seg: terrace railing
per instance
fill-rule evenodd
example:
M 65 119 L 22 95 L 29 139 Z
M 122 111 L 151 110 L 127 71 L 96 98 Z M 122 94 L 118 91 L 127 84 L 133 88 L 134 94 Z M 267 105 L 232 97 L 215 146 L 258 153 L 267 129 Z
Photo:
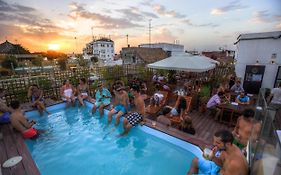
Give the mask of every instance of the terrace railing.
M 64 80 L 69 79 L 75 87 L 79 84 L 79 79 L 83 77 L 87 79 L 94 75 L 97 79 L 105 82 L 105 85 L 109 87 L 113 84 L 114 80 L 121 79 L 126 83 L 134 77 L 138 77 L 144 80 L 146 80 L 149 84 L 154 70 L 148 68 L 143 65 L 121 65 L 123 66 L 103 67 L 95 67 L 91 69 L 87 68 L 81 68 L 74 70 L 63 71 L 41 72 L 30 72 L 26 74 L 15 75 L 7 77 L 1 77 L 0 82 L 0 88 L 6 89 L 6 95 L 5 97 L 7 104 L 16 99 L 23 103 L 30 101 L 27 97 L 27 93 L 29 86 L 33 84 L 37 84 L 44 92 L 44 96 L 48 98 L 56 99 L 60 99 L 60 88 L 62 85 Z M 225 67 L 218 67 L 212 71 L 201 73 L 189 73 L 188 80 L 194 81 L 196 80 L 200 82 L 210 82 L 216 79 L 216 82 L 219 81 L 219 77 L 225 77 L 231 72 L 231 68 Z M 90 89 L 90 95 L 94 94 L 95 87 L 92 81 L 89 81 Z
M 261 89 L 259 95 L 256 112 L 255 119 L 262 122 L 262 127 L 261 131 L 259 135 L 256 140 L 256 136 L 252 135 L 249 144 L 249 152 L 248 157 L 251 169 L 251 175 L 279 175 L 281 171 L 281 149 L 280 137 L 278 138 L 276 126 L 274 122 L 277 115 L 276 111 L 269 108 L 266 99 L 267 94 L 265 89 Z

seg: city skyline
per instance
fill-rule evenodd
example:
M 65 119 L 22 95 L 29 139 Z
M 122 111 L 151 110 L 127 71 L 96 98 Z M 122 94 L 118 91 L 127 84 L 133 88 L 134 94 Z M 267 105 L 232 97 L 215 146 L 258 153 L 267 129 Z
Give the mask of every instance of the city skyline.
M 230 49 L 234 49 L 234 43 L 239 34 L 245 33 L 268 32 L 281 30 L 281 2 L 278 0 L 253 0 L 245 1 L 199 0 L 195 1 L 189 0 L 177 0 L 172 2 L 167 0 L 142 0 L 134 1 L 124 0 L 117 2 L 110 0 L 95 0 L 73 1 L 63 0 L 59 1 L 17 0 L 0 0 L 0 42 L 7 40 L 13 43 L 18 43 L 27 48 L 32 52 L 39 51 L 45 51 L 49 49 L 56 50 L 67 53 L 81 53 L 84 46 L 91 41 L 92 35 L 97 36 L 110 36 L 115 43 L 115 52 L 118 53 L 122 47 L 127 47 L 127 34 L 131 46 L 149 42 L 149 21 L 151 20 L 151 43 L 162 42 L 172 43 L 176 40 L 185 47 L 186 50 L 218 50 L 219 48 Z

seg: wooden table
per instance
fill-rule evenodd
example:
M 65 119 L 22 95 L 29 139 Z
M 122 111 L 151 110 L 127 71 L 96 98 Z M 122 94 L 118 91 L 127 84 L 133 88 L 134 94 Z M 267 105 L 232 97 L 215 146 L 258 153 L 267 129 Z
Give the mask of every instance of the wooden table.
M 244 110 L 249 108 L 255 110 L 255 105 L 234 105 L 230 103 L 226 103 L 228 104 L 221 104 L 217 107 L 221 109 L 220 118 L 220 122 L 228 124 L 229 126 L 234 125 L 235 125 L 238 117 L 242 114 Z M 225 118 L 230 119 L 228 120 L 222 120 Z M 225 117 L 228 113 L 230 115 L 226 117 Z

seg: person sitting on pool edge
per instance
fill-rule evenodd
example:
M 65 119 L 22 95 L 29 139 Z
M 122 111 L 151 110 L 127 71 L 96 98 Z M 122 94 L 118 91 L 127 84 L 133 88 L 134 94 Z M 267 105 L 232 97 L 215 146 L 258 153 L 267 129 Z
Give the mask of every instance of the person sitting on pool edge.
M 116 105 L 108 114 L 107 124 L 106 127 L 111 123 L 113 113 L 114 114 L 116 114 L 115 118 L 116 117 L 115 125 L 116 127 L 119 123 L 121 116 L 127 113 L 128 112 L 129 104 L 129 99 L 128 94 L 124 89 L 124 87 L 119 86 L 118 85 L 114 91 L 116 103 Z
M 187 174 L 190 175 L 194 174 L 198 174 L 198 170 L 202 174 L 208 174 L 215 175 L 219 174 L 226 175 L 247 175 L 248 173 L 248 163 L 246 159 L 240 150 L 236 145 L 232 144 L 234 139 L 232 134 L 230 131 L 226 130 L 219 130 L 221 131 L 217 131 L 214 135 L 213 143 L 214 147 L 209 155 L 205 155 L 209 159 L 194 158 L 191 165 L 190 169 Z
M 20 104 L 19 101 L 13 101 L 11 102 L 11 106 L 14 110 L 14 111 L 11 115 L 10 122 L 11 120 L 11 126 L 12 124 L 13 128 L 20 132 L 25 139 L 33 138 L 37 137 L 39 133 L 38 130 L 32 127 L 32 126 L 37 123 L 33 120 L 29 121 L 28 120 L 24 115 L 20 108 Z
M 98 107 L 99 110 L 100 118 L 103 117 L 104 107 L 108 106 L 111 102 L 111 96 L 112 98 L 111 94 L 107 88 L 103 87 L 102 81 L 101 83 L 100 81 L 98 84 L 98 87 L 95 94 L 95 100 L 96 100 L 94 104 L 92 109 L 92 113 L 95 113 Z
M 75 92 L 75 90 L 73 86 L 71 85 L 69 80 L 64 80 L 63 85 L 60 90 L 60 93 L 62 100 L 66 102 L 67 104 L 72 103 L 73 106 L 75 103 L 75 101 L 76 97 L 74 96 Z
M 1 99 L 5 96 L 5 92 L 4 89 L 0 88 L 0 123 L 9 123 L 10 121 L 10 116 L 13 111 L 13 109 L 7 106 L 3 99 Z
M 124 131 L 120 136 L 124 136 L 124 135 L 128 134 L 129 130 L 133 127 L 134 127 L 139 123 L 144 121 L 144 119 L 143 117 L 145 113 L 145 104 L 143 99 L 140 93 L 140 87 L 137 85 L 133 85 L 131 90 L 134 96 L 134 100 L 135 110 L 136 108 L 135 112 L 133 112 L 129 114 L 126 116 L 125 117 L 123 121 L 123 125 Z
M 88 94 L 89 88 L 85 78 L 80 78 L 79 83 L 79 85 L 77 87 L 78 99 L 79 103 L 83 106 L 85 105 L 83 101 L 83 100 L 88 98 Z
M 28 90 L 28 96 L 30 99 L 32 103 L 32 105 L 30 106 L 37 108 L 40 114 L 41 115 L 42 115 L 44 111 L 48 114 L 50 114 L 46 109 L 45 105 L 44 104 L 43 94 L 43 90 L 39 89 L 38 85 L 36 84 L 34 84 L 30 86 Z

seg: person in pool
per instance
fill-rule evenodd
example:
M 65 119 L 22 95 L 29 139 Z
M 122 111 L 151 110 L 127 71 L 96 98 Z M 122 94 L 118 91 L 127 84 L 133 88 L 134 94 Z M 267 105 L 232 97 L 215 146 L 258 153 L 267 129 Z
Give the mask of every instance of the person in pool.
M 95 101 L 96 99 L 94 106 L 93 104 L 92 112 L 95 113 L 98 107 L 99 111 L 100 117 L 103 117 L 104 107 L 108 106 L 109 105 L 111 101 L 111 96 L 112 98 L 111 94 L 107 88 L 103 87 L 102 81 L 101 83 L 100 81 L 98 84 L 98 87 L 95 94 Z
M 141 122 L 145 121 L 143 117 L 145 113 L 145 104 L 143 99 L 140 93 L 140 87 L 137 85 L 133 85 L 131 89 L 132 92 L 134 96 L 135 111 L 130 113 L 127 115 L 125 117 L 123 121 L 123 126 L 124 132 L 119 136 L 123 136 L 127 134 L 129 134 L 128 133 L 132 127 L 134 127 Z
M 42 115 L 44 111 L 48 114 L 50 114 L 46 109 L 45 105 L 44 104 L 43 94 L 43 90 L 39 89 L 38 85 L 34 84 L 30 86 L 28 90 L 28 96 L 30 99 L 32 103 L 32 107 L 34 107 L 38 109 L 40 114 Z
M 247 175 L 248 173 L 248 165 L 247 161 L 242 153 L 238 147 L 232 143 L 234 139 L 232 133 L 227 130 L 221 130 L 215 133 L 213 143 L 214 147 L 208 157 L 209 160 L 196 158 L 193 159 L 191 167 L 187 174 L 190 175 L 194 174 L 198 174 L 198 171 L 203 174 L 208 174 L 215 175 L 219 174 L 224 175 Z
M 128 94 L 124 89 L 123 87 L 119 86 L 117 86 L 115 93 L 114 91 L 116 103 L 115 109 L 114 107 L 108 114 L 108 116 L 107 127 L 111 122 L 113 113 L 114 114 L 116 114 L 116 118 L 115 125 L 116 126 L 118 125 L 121 117 L 122 116 L 128 112 L 129 104 L 129 99 Z
M 13 111 L 13 109 L 7 106 L 3 99 L 1 99 L 5 96 L 5 92 L 4 89 L 0 88 L 0 123 L 9 123 L 10 121 L 10 116 Z
M 32 127 L 32 126 L 37 123 L 34 120 L 28 121 L 28 119 L 26 118 L 21 110 L 19 101 L 13 101 L 12 100 L 11 105 L 14 110 L 14 111 L 11 115 L 10 122 L 11 120 L 11 126 L 12 124 L 13 128 L 20 132 L 22 134 L 23 138 L 27 139 L 31 138 L 35 138 L 37 137 L 39 133 L 38 130 Z

